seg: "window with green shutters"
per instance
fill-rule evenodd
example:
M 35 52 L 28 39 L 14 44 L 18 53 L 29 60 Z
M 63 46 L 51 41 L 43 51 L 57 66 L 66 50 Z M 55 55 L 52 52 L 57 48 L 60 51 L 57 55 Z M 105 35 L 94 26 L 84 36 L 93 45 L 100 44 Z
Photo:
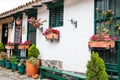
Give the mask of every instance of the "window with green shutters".
M 51 28 L 54 27 L 59 27 L 63 26 L 63 22 L 64 8 L 64 3 L 63 5 L 64 1 L 65 0 L 57 0 L 54 2 L 50 2 L 46 3 L 47 7 L 49 11 L 49 25 Z
M 96 9 L 98 8 L 99 9 L 103 11 L 101 12 L 105 12 L 107 10 L 112 10 L 114 14 L 112 17 L 112 20 L 111 24 L 109 25 L 108 26 L 111 31 L 115 33 L 112 33 L 112 35 L 118 36 L 120 33 L 120 31 L 117 30 L 115 25 L 119 22 L 120 22 L 120 0 L 95 0 L 95 33 L 97 33 L 97 31 L 98 27 L 103 26 L 105 25 L 106 21 L 108 21 L 111 17 L 103 17 L 103 14 L 99 15 L 98 14 Z
M 58 27 L 63 26 L 63 6 L 61 6 L 59 7 L 50 9 L 50 27 Z
M 119 23 L 120 23 L 120 0 L 94 0 L 95 2 L 95 20 L 94 18 L 95 25 L 95 29 L 94 27 L 95 31 L 94 31 L 96 35 L 99 30 L 99 28 L 103 28 L 101 27 L 106 25 L 106 21 L 107 21 L 111 20 L 111 19 L 112 18 L 112 19 L 112 21 L 111 21 L 109 25 L 107 25 L 108 28 L 111 32 L 111 36 L 117 36 L 120 40 L 119 36 L 120 38 L 120 29 L 118 30 L 119 29 L 115 26 Z M 110 48 L 112 49 L 97 49 L 93 50 L 98 52 L 100 57 L 102 57 L 105 63 L 107 74 L 108 72 L 109 80 L 120 80 L 120 53 L 119 49 L 120 51 L 119 47 L 120 49 L 119 41 L 116 41 L 115 43 L 115 47 L 114 49 Z M 111 16 L 113 17 L 108 17 L 107 17 L 102 13 L 106 13 L 104 12 L 106 11 L 109 10 L 109 11 L 111 10 L 113 15 Z

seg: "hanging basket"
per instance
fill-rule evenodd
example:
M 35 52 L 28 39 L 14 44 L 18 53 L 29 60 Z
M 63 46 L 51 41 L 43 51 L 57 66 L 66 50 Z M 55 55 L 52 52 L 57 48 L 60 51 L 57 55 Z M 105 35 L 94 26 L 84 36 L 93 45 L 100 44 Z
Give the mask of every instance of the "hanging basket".
M 20 20 L 16 20 L 16 24 L 18 25 L 21 25 L 22 23 L 22 21 Z
M 98 41 L 100 42 L 96 41 L 91 41 L 89 42 L 88 43 L 89 47 L 92 48 L 114 48 L 115 46 L 115 42 L 113 41 Z

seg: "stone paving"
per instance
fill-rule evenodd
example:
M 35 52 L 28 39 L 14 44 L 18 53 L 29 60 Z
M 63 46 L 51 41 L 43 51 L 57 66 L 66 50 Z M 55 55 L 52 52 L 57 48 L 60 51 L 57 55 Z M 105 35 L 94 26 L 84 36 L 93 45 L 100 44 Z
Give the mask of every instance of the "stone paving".
M 24 74 L 20 74 L 16 71 L 13 72 L 11 69 L 1 68 L 0 66 L 0 80 L 40 80 L 40 78 L 36 79 L 31 78 L 33 77 L 28 77 Z M 46 80 L 45 78 L 44 80 Z

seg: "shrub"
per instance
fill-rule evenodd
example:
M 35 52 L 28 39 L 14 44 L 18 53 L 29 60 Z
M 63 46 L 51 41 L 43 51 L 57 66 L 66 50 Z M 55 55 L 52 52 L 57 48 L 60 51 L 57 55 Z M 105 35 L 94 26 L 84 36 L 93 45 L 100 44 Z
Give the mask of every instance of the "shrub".
M 36 48 L 35 44 L 31 44 L 33 45 L 28 49 L 28 57 L 31 57 L 38 58 L 39 54 L 40 54 L 39 50 Z
M 95 53 L 96 52 L 92 52 L 91 56 L 91 60 L 89 61 L 88 61 L 86 75 L 86 80 L 108 80 L 108 76 L 105 70 L 106 70 L 104 63 L 105 62 L 101 59 L 103 58 L 100 58 L 97 52 Z
M 2 42 L 0 44 L 0 51 L 4 51 L 4 46 Z

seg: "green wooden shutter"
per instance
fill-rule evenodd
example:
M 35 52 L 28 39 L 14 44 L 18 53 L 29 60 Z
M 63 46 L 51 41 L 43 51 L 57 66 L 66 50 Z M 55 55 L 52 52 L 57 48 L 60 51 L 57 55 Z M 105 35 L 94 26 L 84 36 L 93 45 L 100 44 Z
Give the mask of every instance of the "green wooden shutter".
M 63 26 L 63 7 L 58 7 L 60 8 L 56 7 L 58 8 L 50 9 L 50 27 L 56 27 Z

